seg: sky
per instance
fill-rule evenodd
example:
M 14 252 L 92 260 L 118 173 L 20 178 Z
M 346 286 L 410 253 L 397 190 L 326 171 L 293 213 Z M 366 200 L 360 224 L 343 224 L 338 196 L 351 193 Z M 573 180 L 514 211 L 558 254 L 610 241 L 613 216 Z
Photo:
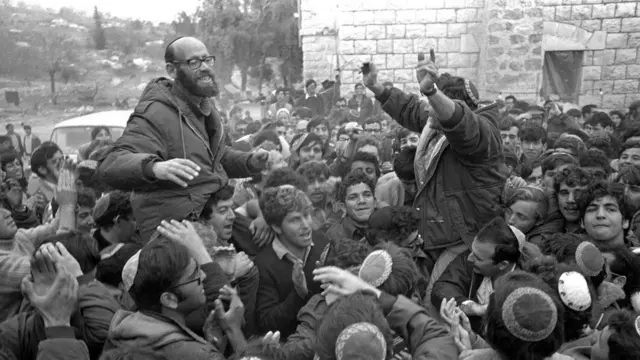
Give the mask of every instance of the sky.
M 173 21 L 178 13 L 185 11 L 189 14 L 193 13 L 201 0 L 181 0 L 177 1 L 157 0 L 55 0 L 23 0 L 25 3 L 39 5 L 48 8 L 58 9 L 61 7 L 69 7 L 92 13 L 95 5 L 102 12 L 107 12 L 119 17 L 146 20 L 156 22 L 169 22 Z

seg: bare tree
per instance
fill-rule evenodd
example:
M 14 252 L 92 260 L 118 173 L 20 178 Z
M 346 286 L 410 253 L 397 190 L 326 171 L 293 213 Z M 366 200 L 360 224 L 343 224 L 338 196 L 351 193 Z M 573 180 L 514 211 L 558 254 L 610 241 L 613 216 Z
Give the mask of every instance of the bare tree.
M 74 43 L 62 34 L 57 34 L 53 33 L 46 36 L 42 35 L 40 36 L 41 44 L 41 50 L 43 54 L 44 65 L 49 76 L 52 101 L 53 105 L 57 104 L 56 85 L 56 74 L 62 70 L 65 64 L 66 64 L 73 60 Z

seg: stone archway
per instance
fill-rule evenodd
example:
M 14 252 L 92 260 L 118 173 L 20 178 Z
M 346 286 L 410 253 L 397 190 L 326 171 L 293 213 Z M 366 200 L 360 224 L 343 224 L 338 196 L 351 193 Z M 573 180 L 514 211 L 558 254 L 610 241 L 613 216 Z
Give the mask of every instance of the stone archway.
M 579 27 L 569 24 L 551 21 L 543 21 L 542 44 L 542 51 L 573 51 L 596 50 L 605 50 L 607 31 L 597 31 L 591 32 Z

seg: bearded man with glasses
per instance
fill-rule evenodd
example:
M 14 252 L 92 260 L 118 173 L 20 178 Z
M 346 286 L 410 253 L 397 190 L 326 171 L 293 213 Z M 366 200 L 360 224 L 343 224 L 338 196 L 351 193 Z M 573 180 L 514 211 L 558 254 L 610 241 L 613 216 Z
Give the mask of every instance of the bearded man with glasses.
M 260 172 L 266 165 L 269 153 L 251 154 L 234 150 L 224 144 L 225 135 L 221 118 L 211 99 L 219 94 L 214 71 L 215 59 L 200 40 L 190 37 L 181 37 L 168 44 L 165 53 L 166 72 L 172 79 L 162 77 L 154 79 L 145 88 L 124 132 L 100 163 L 99 168 L 102 178 L 110 187 L 125 191 L 134 191 L 131 201 L 134 214 L 143 240 L 147 240 L 162 220 L 168 218 L 197 219 L 210 196 L 227 183 L 229 178 L 244 178 Z

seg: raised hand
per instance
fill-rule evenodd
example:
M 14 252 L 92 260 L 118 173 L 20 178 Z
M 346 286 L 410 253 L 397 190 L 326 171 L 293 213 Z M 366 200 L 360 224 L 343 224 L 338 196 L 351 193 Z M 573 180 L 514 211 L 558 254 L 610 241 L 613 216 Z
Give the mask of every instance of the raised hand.
M 78 283 L 75 277 L 60 263 L 56 263 L 54 269 L 50 269 L 50 263 L 46 265 L 47 278 L 54 276 L 54 283 L 37 283 L 29 276 L 23 278 L 21 286 L 23 292 L 32 304 L 42 316 L 44 321 L 45 327 L 64 326 L 70 326 L 70 319 L 75 310 L 77 301 Z
M 292 273 L 292 280 L 294 285 L 294 289 L 301 298 L 306 298 L 308 294 L 308 289 L 303 267 L 303 263 L 301 260 L 295 259 L 293 264 Z
M 219 298 L 215 300 L 215 312 L 219 322 L 220 322 L 221 326 L 225 331 L 229 331 L 241 329 L 244 321 L 244 306 L 236 290 L 228 285 L 224 285 L 220 290 Z M 230 301 L 229 310 L 225 311 L 222 300 Z
M 438 69 L 434 62 L 430 60 L 421 60 L 416 67 L 416 72 L 417 78 L 420 88 L 423 93 L 427 93 L 431 92 L 434 88 L 436 83 L 439 76 Z
M 181 223 L 175 220 L 167 221 L 163 220 L 157 228 L 158 232 L 170 239 L 183 245 L 188 249 L 191 256 L 201 265 L 210 262 L 211 260 L 201 238 L 191 222 L 184 220 Z
M 183 187 L 187 187 L 185 180 L 191 181 L 199 175 L 200 167 L 192 161 L 187 159 L 173 159 L 161 162 L 157 162 L 152 165 L 152 171 L 155 177 L 160 180 L 166 180 L 171 181 Z
M 76 180 L 74 174 L 68 169 L 61 169 L 59 174 L 57 187 L 56 190 L 56 200 L 61 207 L 66 206 L 71 206 L 75 207 L 77 202 L 77 191 Z
M 314 281 L 322 282 L 323 296 L 332 293 L 340 296 L 352 294 L 357 291 L 366 290 L 372 291 L 379 296 L 381 292 L 376 288 L 366 282 L 357 276 L 348 271 L 335 267 L 330 266 L 328 267 L 317 268 L 313 271 L 314 277 Z

